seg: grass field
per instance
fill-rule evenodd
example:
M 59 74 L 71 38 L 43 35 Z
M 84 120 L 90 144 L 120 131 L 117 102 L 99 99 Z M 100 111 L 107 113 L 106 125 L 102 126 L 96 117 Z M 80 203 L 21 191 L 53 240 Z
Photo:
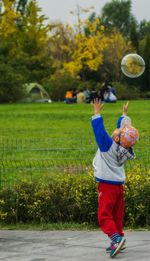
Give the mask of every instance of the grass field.
M 86 132 L 90 133 L 91 126 L 90 121 L 92 114 L 92 107 L 90 104 L 76 105 L 78 104 L 69 105 L 62 103 L 54 103 L 50 104 L 22 104 L 0 105 L 0 115 L 1 119 L 0 124 L 1 131 L 5 136 L 12 137 L 18 137 L 18 133 L 17 130 L 20 131 L 19 135 L 25 138 L 32 137 L 39 137 L 39 132 L 47 132 L 47 135 L 51 137 L 62 133 L 61 135 L 63 138 L 63 133 L 67 131 L 78 132 L 76 131 Z M 150 135 L 150 123 L 149 119 L 150 113 L 150 101 L 146 100 L 141 101 L 131 101 L 129 107 L 129 114 L 133 120 L 133 124 L 139 129 L 140 134 L 145 134 Z M 119 115 L 121 114 L 121 109 L 124 102 L 120 101 L 115 104 L 106 104 L 103 111 L 103 115 L 105 120 L 105 126 L 111 133 L 115 127 L 115 124 Z M 25 132 L 25 135 L 21 135 L 21 131 Z
M 77 104 L 69 105 L 62 103 L 53 103 L 49 104 L 20 104 L 0 105 L 0 130 L 0 158 L 1 180 L 5 178 L 5 180 L 15 171 L 15 178 L 21 170 L 35 169 L 37 174 L 37 169 L 46 168 L 52 168 L 54 169 L 62 167 L 63 170 L 68 168 L 68 164 L 74 170 L 76 166 L 91 166 L 92 159 L 95 153 L 97 146 L 95 142 L 91 127 L 91 117 L 93 113 L 92 105 L 88 104 Z M 140 136 L 140 140 L 135 149 L 137 156 L 137 162 L 147 167 L 149 163 L 150 127 L 150 112 L 150 102 L 145 100 L 141 101 L 131 101 L 129 105 L 129 116 L 132 118 L 133 124 L 139 130 Z M 115 128 L 117 120 L 121 113 L 122 109 L 123 101 L 120 101 L 115 104 L 105 104 L 103 111 L 104 123 L 110 135 Z M 3 176 L 3 172 L 5 172 L 5 177 Z

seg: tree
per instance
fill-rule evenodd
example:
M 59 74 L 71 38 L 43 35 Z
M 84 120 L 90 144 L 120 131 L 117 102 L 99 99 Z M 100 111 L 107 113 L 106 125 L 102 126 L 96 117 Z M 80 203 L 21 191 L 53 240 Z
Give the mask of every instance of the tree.
M 107 75 L 110 80 L 120 81 L 121 65 L 121 61 L 123 57 L 126 53 L 129 53 L 134 51 L 134 49 L 129 41 L 126 40 L 121 33 L 116 30 L 113 30 L 109 35 L 108 40 L 108 44 L 105 49 L 104 52 L 104 62 L 101 68 L 101 69 L 105 75 Z
M 150 34 L 150 21 L 142 20 L 139 25 L 139 38 L 140 40 L 144 39 L 145 36 L 149 34 Z
M 149 90 L 150 92 L 150 47 L 149 49 L 150 45 L 150 33 L 148 33 L 143 40 L 142 40 L 140 44 L 141 50 L 140 49 L 142 57 L 144 58 L 145 62 L 146 65 L 144 74 L 142 78 L 142 88 L 140 88 L 144 91 Z
M 130 25 L 129 32 L 129 37 L 133 47 L 134 47 L 137 52 L 139 52 L 139 35 L 138 26 L 137 22 L 133 19 L 133 20 Z
M 5 39 L 0 38 L 0 76 L 1 74 L 0 81 L 0 102 L 13 102 L 19 100 L 17 99 L 21 99 L 24 94 L 23 82 L 24 84 L 26 80 L 26 69 L 24 65 L 20 59 L 18 55 L 17 57 L 13 54 L 15 54 L 14 49 L 14 42 L 12 42 L 12 37 L 8 37 Z
M 110 2 L 105 4 L 103 8 L 102 9 L 102 13 L 100 18 L 105 27 L 111 30 L 112 27 L 114 27 L 118 29 L 125 37 L 129 37 L 129 30 L 131 22 L 134 18 L 135 19 L 131 13 L 131 0 L 113 0 Z
M 28 71 L 28 74 L 27 81 L 30 82 L 36 81 L 40 83 L 50 74 L 51 74 L 51 66 L 52 68 L 51 55 L 48 46 L 48 38 L 49 26 L 45 24 L 47 18 L 43 15 L 39 15 L 39 14 L 41 10 L 38 6 L 35 0 L 32 1 L 30 1 L 26 8 L 26 11 L 23 17 L 23 21 L 24 29 L 19 32 L 22 49 L 22 59 L 24 59 L 24 62 Z
M 36 1 L 32 1 L 26 6 L 26 10 L 22 18 L 23 26 L 20 31 L 20 29 L 18 26 L 18 19 L 22 15 L 18 13 L 14 7 L 15 1 L 11 0 L 5 0 L 5 10 L 4 14 L 0 18 L 0 60 L 1 62 L 0 67 L 0 71 L 2 76 L 0 80 L 0 100 L 5 102 L 8 101 L 14 101 L 21 98 L 23 94 L 23 86 L 25 82 L 31 82 L 36 81 L 40 83 L 47 77 L 51 74 L 51 70 L 52 64 L 50 54 L 48 47 L 48 36 L 49 26 L 45 24 L 46 17 L 38 15 L 40 10 L 37 5 Z
M 16 0 L 3 0 L 4 10 L 4 11 L 0 17 L 0 36 L 7 37 L 7 36 L 12 34 L 16 32 L 17 31 L 16 22 L 19 16 L 19 14 L 17 14 L 13 8 L 15 1 Z
M 122 58 L 127 51 L 133 50 L 131 46 L 124 38 L 121 33 L 114 29 L 108 35 L 105 30 L 105 28 L 100 22 L 99 18 L 95 19 L 92 22 L 88 20 L 83 27 L 87 30 L 82 33 L 75 35 L 75 45 L 76 47 L 74 51 L 71 56 L 71 61 L 64 64 L 64 68 L 72 75 L 81 76 L 81 79 L 85 81 L 91 79 L 98 81 L 102 80 L 106 75 L 113 79 L 118 79 L 120 72 L 120 62 Z
M 60 70 L 63 68 L 63 64 L 70 61 L 70 58 L 75 49 L 74 38 L 75 34 L 73 28 L 67 24 L 65 25 L 61 23 L 51 23 L 50 26 L 50 31 L 49 46 L 51 54 L 53 61 L 53 66 L 54 70 Z
M 91 36 L 91 35 L 87 36 L 83 33 L 79 33 L 75 35 L 75 49 L 73 53 L 72 52 L 71 61 L 69 62 L 64 64 L 64 68 L 69 71 L 72 75 L 77 75 L 80 73 L 82 80 L 86 80 L 85 73 L 84 73 L 86 70 L 95 71 L 98 69 L 99 65 L 103 63 L 103 56 L 102 52 L 104 48 L 107 44 L 106 39 L 104 35 L 104 28 L 105 27 L 101 26 L 101 29 Z M 93 23 L 89 23 L 91 22 L 87 21 L 86 26 L 90 32 L 90 33 L 95 32 L 95 29 L 97 24 L 97 20 Z
M 25 76 L 25 71 L 26 71 L 25 67 L 20 58 L 20 47 L 17 35 L 16 19 L 18 18 L 18 13 L 17 15 L 13 8 L 14 1 L 6 0 L 4 0 L 4 8 L 5 6 L 4 12 L 0 18 L 0 29 L 1 27 L 0 34 L 0 76 L 1 74 L 0 81 L 0 102 L 16 101 L 17 100 L 21 98 L 24 92 L 23 87 L 22 87 L 26 77 Z
M 28 0 L 20 0 L 17 2 L 17 6 L 16 10 L 22 14 L 23 16 L 25 13 L 26 7 Z

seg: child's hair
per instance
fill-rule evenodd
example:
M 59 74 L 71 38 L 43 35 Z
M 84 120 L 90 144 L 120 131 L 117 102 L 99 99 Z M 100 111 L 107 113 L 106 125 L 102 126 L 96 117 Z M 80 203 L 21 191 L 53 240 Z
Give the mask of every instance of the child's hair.
M 127 148 L 131 147 L 137 142 L 139 138 L 139 134 L 137 129 L 130 125 L 128 125 L 126 126 L 121 129 L 120 136 L 120 145 L 125 148 Z

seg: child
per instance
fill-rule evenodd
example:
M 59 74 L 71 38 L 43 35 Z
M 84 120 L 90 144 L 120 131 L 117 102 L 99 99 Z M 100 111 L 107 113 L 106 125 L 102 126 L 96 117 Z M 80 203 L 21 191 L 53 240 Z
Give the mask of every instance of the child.
M 103 119 L 100 114 L 103 105 L 97 98 L 93 103 L 94 112 L 95 114 L 92 118 L 92 125 L 96 141 L 99 147 L 95 157 L 93 161 L 94 171 L 94 175 L 98 184 L 98 221 L 99 225 L 104 233 L 107 234 L 111 241 L 110 246 L 106 250 L 106 252 L 110 252 L 110 257 L 114 257 L 124 248 L 125 240 L 123 230 L 124 206 L 124 189 L 123 185 L 125 180 L 125 174 L 123 165 L 127 160 L 136 158 L 135 157 L 132 147 L 138 140 L 138 132 L 131 124 L 131 119 L 127 116 L 128 106 L 128 102 L 123 107 L 123 115 L 119 119 L 117 125 L 117 129 L 113 132 L 112 137 L 108 135 L 103 124 Z

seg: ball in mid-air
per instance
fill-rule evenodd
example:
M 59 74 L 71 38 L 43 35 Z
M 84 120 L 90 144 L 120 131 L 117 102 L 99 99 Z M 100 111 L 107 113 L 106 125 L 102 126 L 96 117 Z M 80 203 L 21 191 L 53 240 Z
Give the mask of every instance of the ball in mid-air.
M 126 75 L 127 77 L 134 78 L 138 77 L 142 75 L 145 69 L 145 63 L 142 57 L 136 54 L 132 53 L 133 54 L 129 54 L 125 56 L 124 56 L 121 62 L 121 69 L 125 76 Z

